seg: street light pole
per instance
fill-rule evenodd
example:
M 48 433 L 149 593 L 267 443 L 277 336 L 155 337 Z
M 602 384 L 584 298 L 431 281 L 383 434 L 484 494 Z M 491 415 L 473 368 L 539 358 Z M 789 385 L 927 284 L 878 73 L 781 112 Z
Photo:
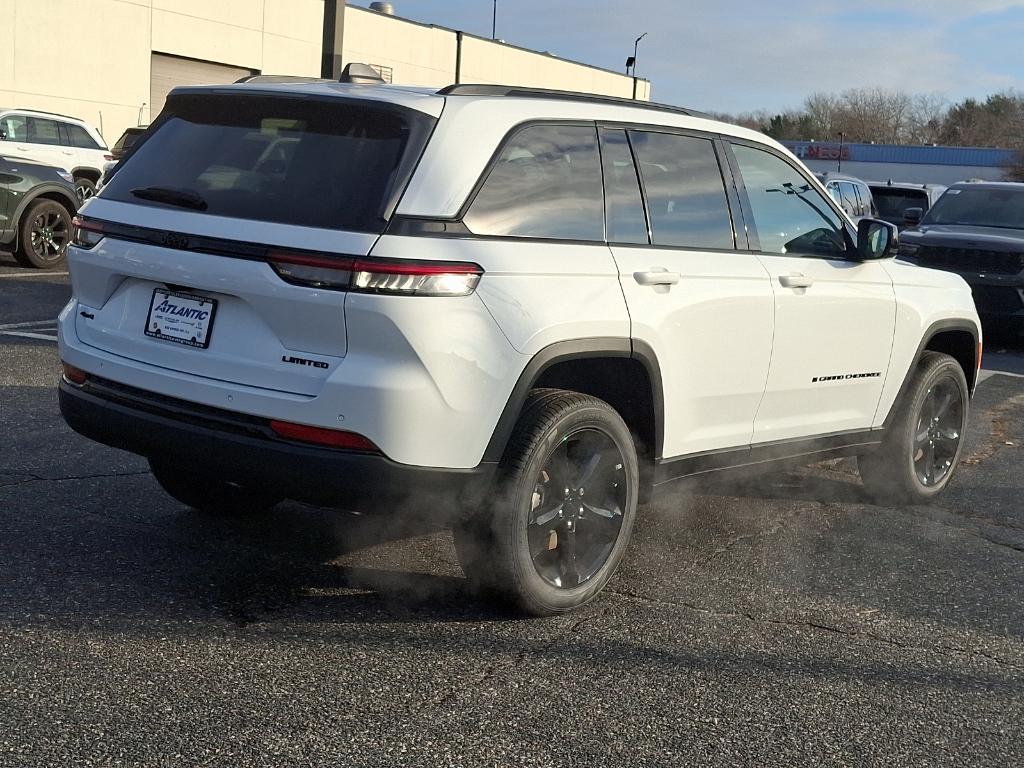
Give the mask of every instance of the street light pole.
M 636 64 L 637 55 L 639 42 L 649 33 L 645 32 L 635 40 L 633 60 L 633 92 L 632 97 L 635 101 L 637 97 L 637 87 Z
M 840 141 L 838 161 L 837 172 L 841 172 L 841 168 L 842 156 L 844 145 L 845 133 L 841 131 L 838 134 Z
M 493 0 L 492 25 L 492 40 L 496 40 L 496 20 L 497 4 L 497 0 Z

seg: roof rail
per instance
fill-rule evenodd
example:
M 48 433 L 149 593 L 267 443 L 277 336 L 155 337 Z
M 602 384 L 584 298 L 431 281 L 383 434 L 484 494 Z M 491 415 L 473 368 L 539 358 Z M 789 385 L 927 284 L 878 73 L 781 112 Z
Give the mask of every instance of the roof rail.
M 601 103 L 680 114 L 694 117 L 711 118 L 707 113 L 683 107 L 627 98 L 559 90 L 517 86 L 478 84 L 457 84 L 445 87 L 437 91 L 438 95 L 495 96 L 530 98 L 542 98 L 593 103 Z
M 236 84 L 255 83 L 272 83 L 276 84 L 291 83 L 300 84 L 304 83 L 325 82 L 335 82 L 329 79 L 292 75 L 247 75 L 233 82 Z
M 78 117 L 70 116 L 52 112 L 41 110 L 26 108 L 11 108 L 4 111 L 22 112 L 26 112 L 35 114 L 46 115 L 54 117 L 58 117 L 84 123 L 85 121 Z

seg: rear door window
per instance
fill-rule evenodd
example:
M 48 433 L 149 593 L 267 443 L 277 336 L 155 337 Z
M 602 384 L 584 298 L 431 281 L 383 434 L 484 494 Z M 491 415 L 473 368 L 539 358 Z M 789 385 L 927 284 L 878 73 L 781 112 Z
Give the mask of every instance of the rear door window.
M 648 206 L 653 244 L 658 245 L 716 250 L 734 250 L 735 241 L 725 185 L 712 140 L 699 137 L 647 131 L 630 131 L 629 135 L 639 166 Z
M 841 198 L 841 204 L 844 210 L 852 217 L 861 216 L 859 202 L 856 194 L 855 185 L 849 182 L 838 182 Z
M 604 170 L 607 240 L 612 243 L 645 244 L 649 242 L 646 218 L 634 159 L 624 130 L 601 130 L 602 161 Z
M 411 109 L 346 99 L 320 100 L 254 95 L 182 94 L 171 97 L 151 135 L 112 175 L 103 192 L 107 199 L 160 207 L 179 193 L 187 208 L 212 215 L 349 231 L 381 232 L 422 151 L 435 119 Z
M 53 120 L 33 117 L 28 117 L 28 142 L 32 143 L 52 145 L 60 145 L 59 131 L 57 122 Z
M 505 145 L 464 218 L 465 225 L 474 233 L 479 235 L 604 241 L 604 225 L 601 165 L 596 125 L 533 125 L 520 130 Z

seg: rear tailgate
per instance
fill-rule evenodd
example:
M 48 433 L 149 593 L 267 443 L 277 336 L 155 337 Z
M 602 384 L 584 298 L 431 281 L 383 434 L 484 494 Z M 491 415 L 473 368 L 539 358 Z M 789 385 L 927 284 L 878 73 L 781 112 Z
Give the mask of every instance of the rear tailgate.
M 367 255 L 383 228 L 433 125 L 433 118 L 409 109 L 342 99 L 324 102 L 247 93 L 196 95 L 169 98 L 167 110 L 112 177 L 102 194 L 81 211 L 87 236 L 68 253 L 74 291 L 80 306 L 75 329 L 83 343 L 134 360 L 212 379 L 313 396 L 347 353 L 343 287 L 321 278 L 337 265 L 341 276 L 347 259 Z M 299 267 L 284 278 L 272 264 L 283 260 L 327 264 L 329 269 Z

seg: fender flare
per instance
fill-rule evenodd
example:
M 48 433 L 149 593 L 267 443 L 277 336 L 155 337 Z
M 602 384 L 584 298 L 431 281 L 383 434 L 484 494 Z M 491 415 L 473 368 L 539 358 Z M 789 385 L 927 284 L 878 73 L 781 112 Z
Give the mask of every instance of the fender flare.
M 899 407 L 906 395 L 918 363 L 931 340 L 940 333 L 947 331 L 962 331 L 968 333 L 972 336 L 976 350 L 981 338 L 980 329 L 972 320 L 965 318 L 951 318 L 934 322 L 926 330 L 913 357 L 902 382 L 883 423 L 883 428 L 888 429 L 898 413 Z M 972 384 L 970 389 L 972 396 L 977 384 L 977 379 Z
M 651 385 L 654 416 L 655 446 L 655 458 L 662 455 L 664 420 L 662 378 L 656 355 L 651 347 L 643 342 L 626 338 L 597 337 L 560 341 L 543 348 L 530 359 L 516 382 L 494 429 L 483 456 L 482 462 L 500 462 L 506 447 L 529 393 L 544 372 L 556 364 L 573 360 L 605 357 L 635 359 L 643 365 Z
M 79 202 L 76 195 L 68 191 L 65 187 L 53 182 L 46 182 L 33 188 L 24 196 L 15 209 L 10 219 L 10 226 L 15 235 L 11 242 L 14 248 L 18 247 L 21 228 L 22 217 L 29 206 L 40 197 L 47 194 L 55 193 L 68 203 L 73 216 L 78 211 Z
M 96 177 L 96 184 L 103 177 L 103 172 L 91 166 L 76 166 L 70 170 L 71 175 L 76 178 L 82 176 L 90 178 L 94 176 Z

